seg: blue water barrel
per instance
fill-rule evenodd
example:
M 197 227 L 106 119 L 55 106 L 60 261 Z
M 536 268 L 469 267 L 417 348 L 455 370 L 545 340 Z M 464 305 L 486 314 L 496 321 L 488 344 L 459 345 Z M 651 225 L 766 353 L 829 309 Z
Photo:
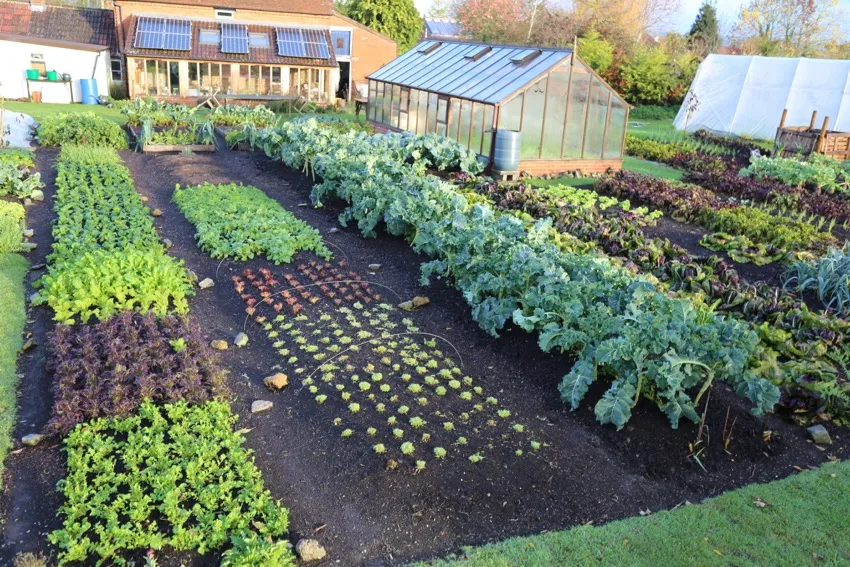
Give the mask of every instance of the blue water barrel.
M 98 89 L 96 79 L 80 79 L 81 99 L 82 104 L 97 105 L 99 102 Z
M 493 166 L 495 170 L 502 171 L 517 171 L 519 167 L 521 143 L 521 132 L 509 130 L 497 130 L 494 148 L 494 155 Z

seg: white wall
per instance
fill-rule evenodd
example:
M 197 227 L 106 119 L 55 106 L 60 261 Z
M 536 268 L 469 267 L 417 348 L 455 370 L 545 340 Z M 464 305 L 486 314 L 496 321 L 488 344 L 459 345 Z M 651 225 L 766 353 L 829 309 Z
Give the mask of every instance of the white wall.
M 0 40 L 0 51 L 2 62 L 0 66 L 0 97 L 10 99 L 27 98 L 26 72 L 31 66 L 32 54 L 41 54 L 48 70 L 55 70 L 60 74 L 67 73 L 71 75 L 74 96 L 74 100 L 79 103 L 81 99 L 79 80 L 91 78 L 98 53 L 67 48 Z M 67 85 L 62 83 L 33 82 L 30 89 L 42 91 L 42 102 L 69 103 L 70 99 Z M 109 94 L 110 74 L 110 55 L 108 49 L 100 52 L 94 76 L 97 82 L 98 94 Z

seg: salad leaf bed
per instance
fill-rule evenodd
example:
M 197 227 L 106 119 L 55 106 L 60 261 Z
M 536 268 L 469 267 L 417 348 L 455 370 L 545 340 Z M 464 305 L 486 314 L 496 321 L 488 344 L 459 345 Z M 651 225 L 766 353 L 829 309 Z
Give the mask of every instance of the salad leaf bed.
M 233 258 L 244 261 L 262 254 L 276 264 L 290 262 L 295 254 L 302 250 L 307 250 L 327 259 L 333 255 L 323 242 L 319 232 L 295 216 L 255 187 L 232 184 L 216 185 L 206 183 L 199 186 L 175 189 L 173 199 L 184 216 L 196 227 L 198 246 L 214 258 Z
M 52 414 L 47 430 L 52 433 L 67 434 L 76 424 L 102 417 L 125 417 L 131 414 L 147 399 L 160 403 L 184 401 L 195 405 L 228 394 L 224 371 L 218 366 L 217 359 L 201 335 L 199 328 L 185 319 L 172 316 L 158 319 L 151 314 L 143 315 L 126 311 L 92 325 L 78 326 L 58 325 L 48 339 L 48 364 L 55 377 L 55 395 Z
M 181 262 L 167 255 L 157 235 L 147 209 L 134 189 L 128 170 L 120 164 L 114 150 L 107 148 L 99 148 L 81 152 L 66 146 L 59 157 L 54 207 L 58 217 L 53 229 L 54 251 L 48 258 L 49 270 L 36 284 L 40 290 L 35 304 L 48 304 L 55 311 L 55 320 L 72 325 L 78 320 L 84 323 L 93 317 L 103 319 L 119 311 L 134 310 L 141 312 L 152 311 L 161 317 L 169 312 L 184 313 L 188 311 L 187 297 L 194 293 L 186 271 Z
M 177 550 L 194 550 L 202 554 L 223 547 L 234 535 L 267 547 L 266 537 L 279 537 L 287 531 L 288 513 L 263 486 L 261 474 L 254 464 L 251 453 L 243 447 L 244 436 L 233 429 L 237 418 L 225 403 L 216 401 L 194 406 L 181 402 L 160 407 L 146 400 L 135 415 L 124 418 L 102 418 L 76 427 L 65 440 L 69 474 L 57 486 L 66 498 L 59 512 L 63 519 L 62 528 L 49 534 L 49 540 L 60 548 L 59 565 L 80 561 L 95 561 L 95 565 L 128 565 L 130 553 L 145 550 L 160 550 L 167 546 Z M 278 551 L 279 566 L 294 565 L 293 555 Z M 238 553 L 246 554 L 243 544 Z

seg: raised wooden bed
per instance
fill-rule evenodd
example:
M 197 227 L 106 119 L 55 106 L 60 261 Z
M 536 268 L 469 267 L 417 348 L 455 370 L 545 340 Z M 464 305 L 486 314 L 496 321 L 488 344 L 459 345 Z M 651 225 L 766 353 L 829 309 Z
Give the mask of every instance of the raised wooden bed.
M 825 117 L 820 128 L 816 128 L 817 111 L 813 112 L 809 126 L 786 126 L 787 109 L 785 109 L 775 138 L 775 154 L 784 157 L 794 157 L 800 155 L 806 157 L 813 153 L 819 153 L 838 160 L 850 160 L 850 133 L 828 130 L 829 117 Z
M 144 153 L 166 153 L 181 152 L 187 150 L 194 152 L 216 152 L 216 144 L 144 144 L 141 150 Z M 130 126 L 128 129 L 130 133 L 132 144 L 136 144 L 141 131 L 140 127 Z

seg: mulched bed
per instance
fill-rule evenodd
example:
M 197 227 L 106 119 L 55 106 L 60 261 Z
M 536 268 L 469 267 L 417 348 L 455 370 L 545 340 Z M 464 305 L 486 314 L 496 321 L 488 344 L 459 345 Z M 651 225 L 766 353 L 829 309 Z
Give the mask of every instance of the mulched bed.
M 399 238 L 364 239 L 351 227 L 331 235 L 340 206 L 334 203 L 322 210 L 300 205 L 309 202 L 310 180 L 259 153 L 221 150 L 211 155 L 143 155 L 123 151 L 122 156 L 133 174 L 137 190 L 164 214 L 154 220 L 160 233 L 175 244 L 168 252 L 182 259 L 201 278 L 212 277 L 217 285 L 192 299 L 190 315 L 207 339 L 230 339 L 244 329 L 251 338 L 247 348 L 226 350 L 220 360 L 228 370 L 234 410 L 242 416 L 238 427 L 251 428 L 247 438 L 270 490 L 290 509 L 292 537 L 317 537 L 328 550 L 328 559 L 315 565 L 388 565 L 445 554 L 468 545 L 589 522 L 600 523 L 696 501 L 741 485 L 772 480 L 821 463 L 833 456 L 846 459 L 850 453 L 850 438 L 843 429 L 828 426 L 836 444 L 823 452 L 808 441 L 805 431 L 775 416 L 759 419 L 750 416 L 744 403 L 720 385 L 712 391 L 707 420 L 711 441 L 699 458 L 705 470 L 689 457 L 689 444 L 697 439 L 696 426 L 685 422 L 674 432 L 659 409 L 643 400 L 622 432 L 597 425 L 591 408 L 602 388 L 591 391 L 583 408 L 572 413 L 560 402 L 556 387 L 572 363 L 567 357 L 541 354 L 534 337 L 512 327 L 496 340 L 477 328 L 461 295 L 440 280 L 425 288 L 417 284 L 422 260 Z M 263 259 L 242 262 L 213 260 L 196 248 L 193 229 L 170 200 L 175 184 L 192 185 L 204 182 L 253 184 L 321 232 L 333 251 L 355 271 L 366 275 L 370 263 L 384 266 L 371 280 L 390 287 L 404 298 L 425 294 L 432 303 L 411 315 L 421 330 L 444 336 L 461 350 L 465 372 L 510 408 L 516 421 L 526 424 L 545 447 L 516 459 L 508 449 L 496 447 L 480 464 L 429 459 L 427 469 L 415 474 L 410 466 L 390 471 L 366 443 L 341 438 L 328 413 L 291 375 L 292 386 L 280 393 L 270 393 L 261 382 L 283 362 L 259 326 L 246 319 L 245 304 L 234 291 L 231 276 L 266 267 L 282 271 Z M 19 551 L 47 550 L 44 534 L 57 527 L 55 482 L 65 473 L 58 441 L 54 440 L 10 455 L 2 511 L 5 522 L 0 559 L 4 564 Z M 46 307 L 31 310 L 29 327 L 40 346 L 21 357 L 21 417 L 16 436 L 42 429 L 49 419 L 51 379 L 44 368 L 44 336 L 52 327 Z M 47 185 L 46 202 L 27 211 L 39 247 L 30 260 L 38 264 L 49 251 L 54 152 L 38 151 L 38 166 Z M 249 413 L 252 400 L 265 399 L 275 402 L 273 410 L 256 416 Z M 735 423 L 727 453 L 722 446 L 728 411 L 728 424 Z M 196 565 L 217 565 L 216 555 L 189 560 Z M 162 565 L 179 564 L 181 558 L 165 556 Z M 313 259 L 302 252 L 291 266 Z

